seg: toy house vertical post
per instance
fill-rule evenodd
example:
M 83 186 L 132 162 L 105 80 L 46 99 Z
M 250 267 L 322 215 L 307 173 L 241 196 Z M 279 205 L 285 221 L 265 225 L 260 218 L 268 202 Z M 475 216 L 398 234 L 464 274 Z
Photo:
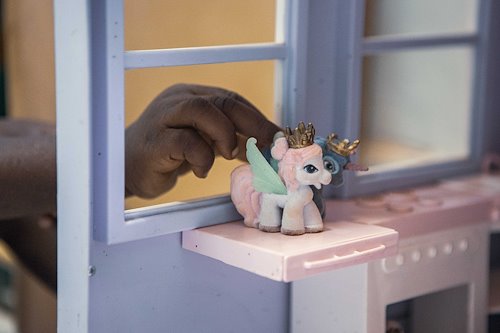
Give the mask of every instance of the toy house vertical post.
M 92 127 L 90 30 L 90 2 L 85 0 L 75 1 L 56 0 L 54 3 L 56 56 L 57 154 L 58 198 L 58 330 L 62 332 L 88 332 L 89 260 L 89 247 L 91 242 L 92 210 Z

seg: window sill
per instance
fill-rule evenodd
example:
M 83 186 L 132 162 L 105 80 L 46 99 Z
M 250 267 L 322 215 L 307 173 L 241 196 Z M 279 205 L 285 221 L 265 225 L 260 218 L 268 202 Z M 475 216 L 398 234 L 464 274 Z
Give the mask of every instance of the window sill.
M 396 231 L 387 228 L 342 221 L 337 222 L 325 222 L 325 230 L 320 233 L 297 236 L 287 236 L 280 233 L 265 233 L 259 230 L 244 226 L 242 222 L 234 222 L 183 232 L 183 248 L 223 261 L 229 264 L 273 280 L 289 282 L 327 271 L 366 262 L 395 254 L 397 249 L 398 235 Z
M 445 181 L 433 186 L 415 188 L 401 192 L 393 192 L 371 197 L 327 202 L 327 215 L 325 219 L 325 231 L 317 234 L 308 234 L 300 236 L 286 236 L 279 233 L 265 233 L 259 230 L 245 227 L 242 222 L 227 223 L 183 232 L 183 248 L 199 253 L 273 280 L 288 282 L 297 280 L 323 272 L 363 263 L 397 254 L 398 240 L 458 227 L 491 221 L 495 200 L 499 196 L 498 187 L 500 178 L 489 176 L 476 176 L 470 178 Z

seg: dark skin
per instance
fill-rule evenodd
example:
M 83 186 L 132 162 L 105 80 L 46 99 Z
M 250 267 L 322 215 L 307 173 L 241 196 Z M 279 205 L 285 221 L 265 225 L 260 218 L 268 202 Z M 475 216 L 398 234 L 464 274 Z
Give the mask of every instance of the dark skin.
M 156 197 L 173 187 L 178 176 L 191 170 L 197 177 L 205 178 L 213 164 L 215 155 L 222 155 L 226 160 L 244 156 L 243 144 L 249 136 L 255 137 L 262 146 L 271 144 L 274 134 L 281 129 L 266 119 L 255 106 L 238 94 L 220 88 L 195 85 L 178 84 L 166 89 L 153 100 L 137 121 L 126 130 L 126 194 L 149 198 Z
M 54 125 L 24 120 L 2 120 L 0 126 L 0 219 L 4 220 L 13 218 L 51 213 L 56 213 L 56 176 L 55 153 L 55 130 Z
M 125 190 L 126 194 L 147 198 L 156 197 L 166 192 L 174 186 L 179 175 L 192 171 L 197 177 L 205 178 L 213 164 L 215 156 L 220 155 L 227 159 L 241 158 L 244 154 L 243 144 L 249 136 L 256 137 L 261 146 L 270 144 L 274 135 L 280 128 L 266 119 L 255 106 L 236 93 L 220 88 L 186 84 L 178 84 L 166 89 L 155 98 L 136 121 L 127 128 L 125 134 Z M 50 287 L 56 289 L 56 227 L 47 216 L 54 215 L 56 211 L 56 172 L 55 129 L 53 125 L 30 121 L 12 120 L 0 120 L 0 235 L 13 250 L 21 261 Z
M 55 127 L 50 124 L 24 120 L 0 120 L 0 237 L 13 251 L 21 262 L 52 289 L 56 289 L 56 230 L 51 218 L 56 213 L 56 177 L 55 154 Z

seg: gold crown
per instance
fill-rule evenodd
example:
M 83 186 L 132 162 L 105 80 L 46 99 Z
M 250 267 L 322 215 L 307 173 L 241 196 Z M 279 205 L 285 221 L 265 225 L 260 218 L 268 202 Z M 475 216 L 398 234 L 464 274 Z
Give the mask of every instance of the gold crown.
M 328 148 L 338 154 L 347 157 L 353 154 L 360 143 L 360 140 L 356 140 L 351 143 L 348 139 L 345 139 L 341 141 L 335 133 L 331 133 L 327 138 L 327 142 L 326 143 Z
M 285 135 L 288 142 L 289 147 L 294 149 L 303 148 L 312 145 L 314 142 L 315 130 L 312 124 L 310 123 L 306 127 L 304 122 L 300 122 L 293 132 L 288 126 L 285 130 Z

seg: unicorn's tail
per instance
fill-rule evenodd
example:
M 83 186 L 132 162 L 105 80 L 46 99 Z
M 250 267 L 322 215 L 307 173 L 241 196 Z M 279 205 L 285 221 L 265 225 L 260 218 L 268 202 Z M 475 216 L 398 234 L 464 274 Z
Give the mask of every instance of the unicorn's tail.
M 233 170 L 231 174 L 231 198 L 238 212 L 243 216 L 245 225 L 251 227 L 258 228 L 259 223 L 258 218 L 260 210 L 260 203 L 261 193 L 255 191 L 252 183 L 253 177 L 250 166 L 248 165 L 242 165 Z

